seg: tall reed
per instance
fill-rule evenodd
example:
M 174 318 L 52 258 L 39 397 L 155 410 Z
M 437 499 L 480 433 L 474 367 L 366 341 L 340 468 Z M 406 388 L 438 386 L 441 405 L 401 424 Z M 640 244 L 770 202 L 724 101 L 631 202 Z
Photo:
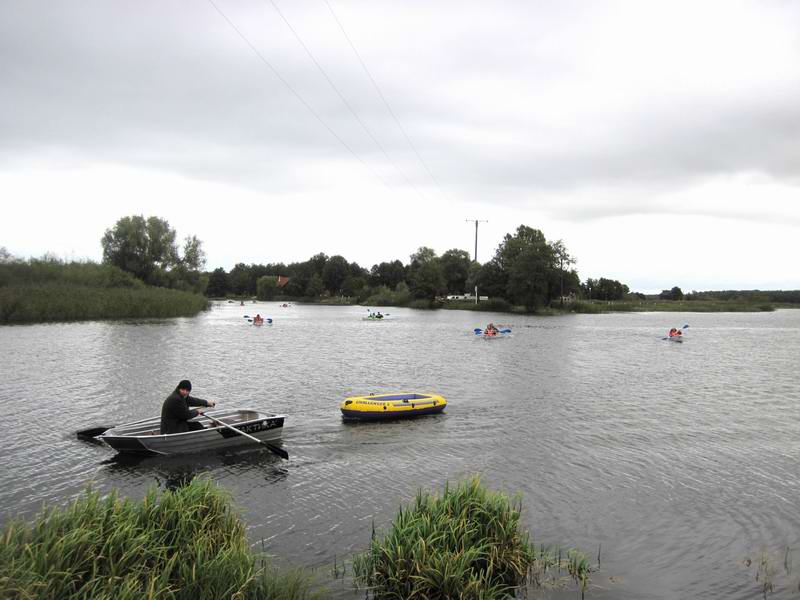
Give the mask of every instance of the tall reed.
M 45 510 L 32 524 L 14 520 L 3 529 L 0 547 L 0 598 L 32 599 L 36 598 L 129 600 L 146 598 L 155 600 L 278 599 L 302 599 L 322 596 L 312 593 L 309 579 L 295 573 L 279 577 L 251 551 L 243 524 L 232 509 L 229 495 L 210 481 L 195 479 L 186 486 L 159 494 L 154 488 L 138 503 L 112 493 L 104 498 L 98 492 L 89 490 L 66 508 Z
M 0 324 L 10 324 L 107 319 L 140 318 L 163 318 L 193 316 L 205 309 L 208 303 L 203 296 L 187 292 L 153 287 L 118 288 L 92 287 L 63 283 L 47 283 L 30 285 L 0 287 Z
M 420 490 L 411 506 L 401 507 L 389 531 L 382 538 L 374 536 L 368 549 L 354 557 L 353 566 L 356 584 L 368 587 L 376 599 L 437 599 L 454 598 L 487 600 L 512 596 L 526 584 L 545 585 L 550 570 L 564 568 L 584 588 L 588 581 L 589 565 L 584 555 L 574 550 L 558 560 L 549 549 L 537 548 L 530 542 L 529 535 L 520 529 L 521 505 L 514 505 L 506 494 L 490 491 L 481 485 L 479 478 L 473 477 L 452 487 L 447 484 L 441 497 Z

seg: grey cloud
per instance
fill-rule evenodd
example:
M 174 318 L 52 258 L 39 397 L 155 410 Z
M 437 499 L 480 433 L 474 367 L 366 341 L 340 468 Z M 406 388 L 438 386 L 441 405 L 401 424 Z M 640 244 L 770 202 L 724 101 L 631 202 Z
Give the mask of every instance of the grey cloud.
M 226 180 L 257 189 L 285 189 L 301 184 L 304 166 L 328 160 L 355 160 L 246 46 L 207 3 L 58 3 L 6 2 L 0 8 L 0 161 L 53 152 L 88 161 L 104 160 L 176 171 L 194 177 Z M 800 79 L 788 72 L 784 89 L 696 105 L 663 97 L 611 118 L 606 135 L 596 136 L 538 121 L 536 91 L 570 68 L 569 61 L 543 49 L 565 22 L 581 13 L 570 3 L 564 15 L 538 5 L 508 4 L 508 14 L 486 16 L 506 26 L 517 22 L 504 45 L 496 45 L 497 35 L 475 20 L 480 13 L 476 4 L 434 43 L 426 63 L 404 62 L 404 48 L 361 47 L 397 114 L 430 167 L 447 189 L 475 200 L 483 194 L 497 202 L 524 206 L 532 195 L 581 190 L 597 186 L 676 188 L 715 175 L 754 171 L 797 185 L 800 171 Z M 220 2 L 220 6 L 353 151 L 396 186 L 407 185 L 338 99 L 266 3 Z M 299 7 L 286 3 L 286 10 L 332 77 L 402 171 L 416 185 L 431 185 L 428 177 L 341 39 L 312 37 L 324 27 L 325 6 Z M 481 92 L 481 78 L 503 77 L 512 84 L 515 73 L 530 84 L 530 104 L 524 113 L 488 109 L 486 114 L 474 115 L 469 107 Z M 553 202 L 551 210 L 555 215 L 580 219 L 664 209 L 634 199 L 604 206 Z M 476 98 L 453 99 L 444 95 L 449 85 L 468 80 L 474 83 Z M 408 62 L 427 58 L 409 31 Z M 498 132 L 513 142 L 482 142 L 481 131 Z M 456 4 L 444 9 L 443 23 L 449 10 L 460 15 Z M 351 18 L 357 11 L 346 6 L 342 12 Z M 364 33 L 370 25 L 355 24 L 355 30 Z M 786 8 L 788 17 L 798 16 L 798 9 Z

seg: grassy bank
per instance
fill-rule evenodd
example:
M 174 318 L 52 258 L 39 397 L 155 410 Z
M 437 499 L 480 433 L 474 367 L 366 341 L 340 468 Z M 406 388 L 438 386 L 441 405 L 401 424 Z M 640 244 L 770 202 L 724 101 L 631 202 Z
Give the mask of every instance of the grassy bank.
M 521 507 L 514 505 L 506 495 L 488 490 L 482 486 L 478 478 L 472 478 L 453 487 L 446 486 L 442 497 L 420 491 L 411 506 L 401 508 L 389 531 L 382 537 L 374 535 L 369 548 L 354 558 L 353 567 L 357 584 L 368 587 L 375 599 L 423 598 L 432 599 L 454 598 L 487 600 L 513 597 L 517 590 L 525 586 L 542 587 L 554 582 L 564 572 L 569 574 L 581 591 L 585 590 L 590 572 L 588 561 L 582 553 L 576 551 L 562 552 L 533 545 L 527 533 L 520 529 Z
M 186 486 L 160 495 L 152 489 L 141 502 L 118 498 L 115 493 L 103 499 L 98 492 L 88 491 L 66 508 L 45 511 L 31 524 L 12 522 L 3 528 L 0 549 L 0 598 L 116 599 L 215 600 L 225 598 L 248 600 L 297 600 L 325 597 L 313 591 L 309 577 L 298 571 L 279 575 L 250 549 L 244 525 L 233 511 L 228 495 L 210 481 L 195 480 Z
M 187 292 L 147 286 L 127 273 L 115 267 L 90 263 L 62 263 L 58 261 L 39 261 L 34 260 L 0 265 L 0 324 L 131 318 L 164 318 L 196 315 L 207 307 L 207 301 L 203 296 Z
M 767 312 L 772 311 L 776 308 L 769 302 L 718 301 L 712 300 L 671 301 L 667 300 L 661 301 L 644 300 L 626 301 L 586 301 L 576 301 L 570 305 L 566 305 L 565 310 L 578 313 L 633 312 Z

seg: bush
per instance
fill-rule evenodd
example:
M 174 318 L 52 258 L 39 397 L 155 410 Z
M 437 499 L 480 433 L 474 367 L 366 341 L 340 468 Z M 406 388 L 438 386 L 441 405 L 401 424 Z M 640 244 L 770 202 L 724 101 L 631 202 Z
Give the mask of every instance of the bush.
M 359 304 L 377 306 L 406 306 L 413 305 L 412 298 L 408 285 L 404 282 L 399 282 L 394 291 L 383 285 L 367 290 L 366 287 L 358 297 Z M 430 308 L 427 304 L 424 308 Z
M 353 565 L 356 582 L 368 586 L 376 599 L 405 598 L 445 599 L 450 598 L 485 600 L 513 596 L 515 589 L 530 579 L 531 583 L 542 584 L 549 568 L 565 568 L 584 588 L 588 580 L 589 568 L 584 555 L 573 551 L 558 559 L 543 548 L 539 551 L 530 543 L 528 534 L 520 530 L 521 506 L 513 506 L 506 494 L 488 491 L 476 476 L 451 488 L 446 484 L 443 496 L 437 497 L 420 490 L 413 505 L 407 508 L 401 508 L 391 528 L 382 539 L 374 536 L 367 551 L 354 557 Z
M 299 580 L 296 573 L 283 578 L 269 569 L 250 549 L 244 525 L 233 511 L 227 494 L 210 481 L 196 479 L 184 487 L 158 495 L 154 488 L 139 502 L 119 498 L 115 492 L 105 498 L 90 489 L 65 509 L 45 510 L 31 526 L 15 520 L 4 528 L 0 556 L 1 598 L 119 599 L 215 600 L 221 598 L 259 599 L 264 598 L 311 598 L 309 579 Z

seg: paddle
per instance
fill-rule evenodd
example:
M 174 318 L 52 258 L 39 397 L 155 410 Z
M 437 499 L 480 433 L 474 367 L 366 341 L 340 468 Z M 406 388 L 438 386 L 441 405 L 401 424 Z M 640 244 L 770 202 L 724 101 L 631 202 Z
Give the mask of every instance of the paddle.
M 212 421 L 220 425 L 222 425 L 235 432 L 243 436 L 248 438 L 257 443 L 264 446 L 272 452 L 283 459 L 288 460 L 289 456 L 285 450 L 261 440 L 229 425 L 228 424 L 209 415 L 204 413 L 204 416 L 208 418 Z

